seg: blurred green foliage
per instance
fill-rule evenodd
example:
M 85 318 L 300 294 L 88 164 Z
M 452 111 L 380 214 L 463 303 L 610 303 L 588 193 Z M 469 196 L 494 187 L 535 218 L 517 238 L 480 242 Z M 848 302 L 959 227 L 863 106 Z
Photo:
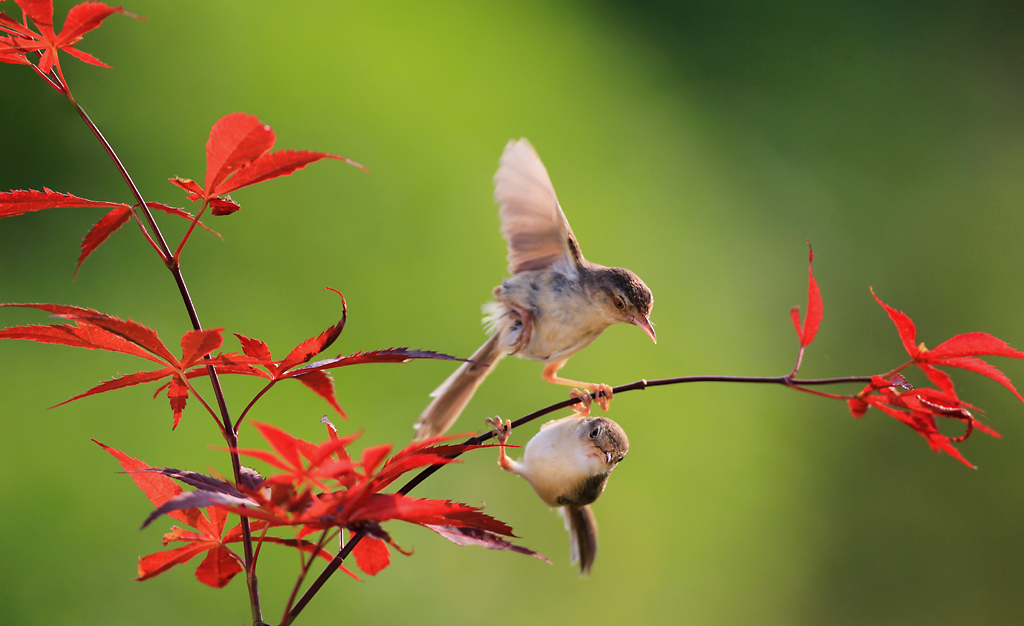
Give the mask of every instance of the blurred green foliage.
M 275 128 L 279 148 L 326 150 L 359 160 L 372 175 L 330 161 L 234 195 L 243 211 L 211 222 L 225 240 L 200 232 L 186 250 L 183 269 L 205 325 L 266 339 L 278 354 L 330 325 L 339 314 L 333 286 L 349 299 L 350 322 L 336 347 L 345 352 L 403 344 L 468 356 L 483 339 L 478 310 L 506 267 L 489 183 L 506 140 L 525 135 L 538 147 L 587 257 L 636 270 L 656 293 L 657 347 L 635 328 L 615 327 L 565 367 L 566 376 L 610 382 L 691 374 L 775 375 L 789 371 L 797 348 L 787 310 L 806 300 L 806 240 L 813 242 L 825 320 L 803 363 L 808 377 L 884 372 L 904 359 L 895 331 L 867 289 L 911 315 L 928 346 L 959 332 L 982 330 L 1024 347 L 1021 290 L 1024 177 L 1024 5 L 1018 2 L 451 2 L 132 2 L 125 5 L 148 22 L 113 16 L 78 46 L 115 67 L 110 71 L 64 60 L 73 91 L 115 146 L 148 200 L 183 205 L 183 194 L 165 181 L 170 175 L 202 179 L 208 129 L 222 114 L 246 110 Z M 601 620 L 711 624 L 1008 624 L 1023 613 L 1024 408 L 994 383 L 968 373 L 957 378 L 962 397 L 985 408 L 1002 441 L 977 434 L 960 446 L 979 471 L 931 453 L 918 435 L 875 411 L 855 422 L 841 404 L 778 389 L 696 385 L 623 394 L 610 413 L 630 434 L 632 450 L 596 507 L 603 545 L 592 577 L 581 580 L 568 565 L 567 534 L 524 482 L 501 472 L 490 449 L 440 473 L 415 493 L 483 504 L 555 563 L 452 545 L 425 531 L 392 525 L 397 542 L 417 552 L 362 584 L 338 576 L 299 623 L 588 624 Z M 151 507 L 91 437 L 157 465 L 229 472 L 212 421 L 192 404 L 174 433 L 168 407 L 140 387 L 46 409 L 110 376 L 142 366 L 126 357 L 6 341 L 0 345 L 3 434 L 0 440 L 0 615 L 10 624 L 237 624 L 249 620 L 243 583 L 211 591 L 180 567 L 146 584 L 133 582 L 135 557 L 158 550 L 164 525 L 135 532 Z M 172 344 L 189 326 L 171 280 L 131 226 L 116 234 L 71 282 L 79 239 L 101 213 L 65 209 L 0 222 L 0 301 L 74 303 L 144 322 Z M 0 189 L 48 187 L 94 199 L 128 201 L 124 184 L 67 103 L 25 67 L 1 66 Z M 451 370 L 449 363 L 416 363 L 343 369 L 335 377 L 350 430 L 365 428 L 361 444 L 405 443 L 428 394 Z M 478 430 L 488 414 L 515 417 L 563 398 L 565 390 L 541 382 L 539 365 L 511 358 L 486 382 L 456 428 Z M 251 415 L 317 441 L 327 406 L 298 385 L 281 385 Z M 276 621 L 296 567 L 295 555 L 270 548 L 261 557 L 266 617 Z M 258 388 L 253 381 L 227 381 L 235 414 Z M 0 310 L 2 326 L 47 321 L 29 310 Z M 999 363 L 1013 379 L 1024 380 L 1021 363 Z

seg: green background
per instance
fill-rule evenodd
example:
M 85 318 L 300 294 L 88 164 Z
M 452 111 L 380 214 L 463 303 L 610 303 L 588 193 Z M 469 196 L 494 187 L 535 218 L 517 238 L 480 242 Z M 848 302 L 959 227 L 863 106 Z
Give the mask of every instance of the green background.
M 484 340 L 478 309 L 506 272 L 490 180 L 507 140 L 527 135 L 543 157 L 585 254 L 594 261 L 633 268 L 656 293 L 657 347 L 636 329 L 617 325 L 563 369 L 565 376 L 611 383 L 690 374 L 777 375 L 790 371 L 797 348 L 787 311 L 806 302 L 806 240 L 814 246 L 826 317 L 800 372 L 807 377 L 878 374 L 906 359 L 894 329 L 867 289 L 911 316 L 929 347 L 959 332 L 985 331 L 1024 347 L 1021 282 L 1024 224 L 1024 4 L 1006 3 L 776 2 L 217 2 L 132 0 L 125 5 L 149 21 L 113 16 L 78 46 L 115 67 L 106 71 L 63 57 L 73 92 L 108 136 L 148 199 L 183 206 L 184 194 L 165 181 L 170 175 L 203 179 L 205 142 L 212 123 L 231 111 L 251 112 L 276 130 L 279 148 L 322 150 L 362 161 L 372 175 L 332 161 L 235 194 L 241 213 L 207 220 L 225 240 L 200 232 L 184 252 L 184 272 L 204 324 L 262 338 L 280 355 L 337 320 L 337 289 L 349 299 L 349 325 L 331 353 L 407 345 L 467 356 Z M 959 446 L 978 471 L 931 452 L 918 434 L 875 410 L 856 422 L 843 404 L 772 387 L 696 384 L 622 394 L 609 413 L 629 432 L 632 450 L 595 506 L 603 542 L 594 573 L 583 580 L 569 567 L 567 533 L 524 482 L 497 469 L 494 450 L 479 451 L 413 493 L 481 504 L 554 562 L 452 545 L 424 529 L 394 522 L 388 529 L 414 555 L 359 583 L 338 575 L 298 623 L 591 624 L 599 621 L 710 624 L 1009 624 L 1024 614 L 1024 406 L 996 383 L 967 372 L 956 376 L 961 397 L 983 408 L 1002 441 L 978 433 Z M 229 472 L 212 421 L 192 402 L 174 433 L 166 401 L 139 387 L 47 409 L 109 377 L 144 366 L 130 357 L 12 341 L 0 343 L 0 616 L 9 624 L 242 624 L 249 620 L 243 582 L 215 591 L 193 580 L 194 563 L 144 583 L 133 582 L 136 556 L 158 551 L 166 520 L 137 531 L 151 506 L 91 437 L 156 465 Z M 103 211 L 62 209 L 0 222 L 0 301 L 73 303 L 144 322 L 172 346 L 189 326 L 172 282 L 133 226 L 119 232 L 72 278 L 79 240 Z M 0 66 L 0 189 L 48 187 L 98 200 L 129 201 L 126 188 L 70 105 L 25 67 Z M 452 365 L 425 361 L 339 370 L 335 379 L 350 431 L 364 428 L 360 446 L 407 441 L 415 418 Z M 541 382 L 539 364 L 508 358 L 480 390 L 456 429 L 477 430 L 489 414 L 513 418 L 564 398 L 566 390 Z M 326 405 L 296 383 L 275 388 L 251 416 L 319 441 Z M 270 547 L 260 560 L 266 618 L 276 623 L 297 565 L 295 554 Z M 228 379 L 227 392 L 235 415 L 258 388 L 254 380 Z M 4 309 L 0 325 L 46 323 L 45 313 Z M 992 359 L 1014 379 L 1024 380 L 1022 363 Z M 173 240 L 182 224 L 161 218 Z M 525 445 L 534 426 L 512 437 Z

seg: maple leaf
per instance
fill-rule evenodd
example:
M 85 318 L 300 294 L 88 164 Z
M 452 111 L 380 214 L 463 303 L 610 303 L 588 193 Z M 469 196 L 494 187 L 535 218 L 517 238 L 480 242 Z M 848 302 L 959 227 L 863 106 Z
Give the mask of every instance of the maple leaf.
M 16 216 L 35 211 L 60 208 L 107 208 L 111 210 L 93 226 L 83 239 L 76 270 L 76 275 L 85 259 L 112 234 L 129 221 L 133 217 L 132 207 L 125 203 L 89 200 L 66 193 L 56 192 L 44 187 L 44 191 L 26 190 L 17 190 L 6 192 L 0 192 L 0 218 Z M 148 202 L 147 207 L 192 221 L 196 220 L 193 215 L 182 209 L 155 202 Z M 220 236 L 201 222 L 196 222 L 203 228 Z
M 302 342 L 292 349 L 284 359 L 274 360 L 269 346 L 263 341 L 236 333 L 244 354 L 254 363 L 258 363 L 264 369 L 249 369 L 241 368 L 231 373 L 244 374 L 266 378 L 270 381 L 260 394 L 264 393 L 277 382 L 287 379 L 295 379 L 325 400 L 344 419 L 348 419 L 336 397 L 333 379 L 326 370 L 356 364 L 405 362 L 414 359 L 462 360 L 452 356 L 431 351 L 414 350 L 406 348 L 393 348 L 357 353 L 324 360 L 305 366 L 308 361 L 331 346 L 341 334 L 347 320 L 347 305 L 343 295 L 337 289 L 327 288 L 340 296 L 343 304 L 341 319 L 318 335 Z M 239 417 L 238 424 L 244 417 L 244 413 Z
M 799 317 L 799 307 L 792 307 L 791 312 L 791 317 L 799 339 L 801 348 L 805 347 L 812 342 L 823 318 L 823 307 L 820 290 L 813 274 L 813 251 L 808 242 L 809 252 L 808 272 L 809 276 L 807 313 L 802 326 Z
M 885 304 L 872 290 L 872 295 L 894 323 L 901 341 L 911 360 L 899 370 L 913 362 L 937 388 L 913 388 L 898 371 L 887 378 L 873 375 L 870 383 L 858 394 L 847 401 L 853 417 L 861 418 L 870 407 L 874 407 L 906 424 L 923 436 L 934 451 L 946 453 L 973 468 L 953 444 L 965 439 L 976 429 L 998 438 L 998 433 L 979 422 L 972 411 L 977 409 L 957 397 L 951 376 L 935 367 L 952 367 L 976 372 L 995 380 L 1024 401 L 1005 374 L 977 356 L 990 355 L 1024 359 L 1024 353 L 1017 351 L 1004 342 L 986 333 L 974 332 L 957 335 L 930 350 L 923 344 L 917 344 L 916 327 L 909 316 Z M 940 432 L 937 425 L 938 418 L 954 419 L 963 423 L 967 430 L 961 437 L 950 437 Z
M 146 520 L 147 524 L 162 514 L 205 507 L 213 507 L 264 522 L 268 527 L 297 526 L 299 539 L 311 533 L 336 528 L 363 532 L 372 540 L 379 540 L 397 548 L 380 524 L 397 520 L 424 526 L 461 545 L 478 545 L 542 557 L 529 550 L 510 543 L 505 537 L 515 537 L 508 525 L 485 514 L 477 507 L 441 499 L 419 499 L 400 493 L 379 493 L 399 476 L 416 468 L 458 462 L 450 456 L 482 446 L 434 445 L 428 442 L 414 442 L 390 458 L 391 445 L 386 444 L 365 448 L 358 462 L 352 460 L 346 449 L 358 436 L 340 437 L 328 421 L 328 441 L 315 444 L 299 439 L 272 425 L 257 423 L 255 427 L 274 450 L 232 449 L 237 454 L 256 458 L 282 471 L 252 485 L 233 485 L 218 479 L 170 468 L 144 470 L 159 473 L 195 487 L 196 491 L 180 493 L 160 505 Z M 357 554 L 357 566 L 373 575 L 390 562 L 386 546 L 372 541 Z M 450 438 L 435 438 L 434 442 L 441 442 Z
M 192 179 L 176 178 L 169 179 L 171 183 L 186 191 L 191 201 L 203 200 L 204 206 L 210 206 L 214 215 L 226 215 L 236 211 L 241 207 L 226 195 L 231 192 L 253 184 L 288 175 L 312 163 L 326 158 L 342 161 L 366 171 L 363 166 L 350 159 L 322 152 L 285 150 L 270 152 L 277 138 L 271 128 L 252 115 L 238 112 L 226 115 L 216 122 L 212 128 L 206 145 L 207 163 L 206 176 L 202 187 Z
M 0 339 L 17 339 L 124 353 L 146 359 L 163 365 L 160 369 L 119 376 L 96 386 L 55 406 L 60 406 L 74 400 L 101 393 L 170 377 L 170 383 L 166 386 L 168 399 L 173 413 L 173 428 L 177 427 L 188 397 L 190 387 L 187 381 L 190 368 L 205 368 L 209 364 L 217 365 L 222 362 L 223 355 L 209 359 L 204 358 L 222 345 L 222 328 L 186 332 L 181 341 L 182 355 L 180 359 L 174 356 L 159 338 L 156 332 L 132 320 L 125 320 L 90 309 L 65 305 L 41 304 L 0 304 L 5 307 L 23 307 L 40 309 L 59 317 L 71 320 L 72 324 L 12 327 L 0 330 Z M 242 355 L 228 355 L 237 359 Z
M 1018 351 L 999 339 L 987 333 L 973 332 L 956 335 L 930 350 L 926 348 L 924 344 L 916 345 L 916 327 L 908 315 L 885 304 L 872 290 L 872 295 L 887 313 L 896 326 L 898 333 L 906 351 L 913 361 L 937 387 L 949 392 L 953 391 L 952 381 L 948 374 L 936 369 L 935 366 L 953 367 L 976 372 L 994 380 L 1009 390 L 1024 403 L 1024 398 L 1018 392 L 1005 374 L 977 356 L 999 356 L 1019 359 L 1024 358 L 1024 352 Z
M 233 502 L 245 500 L 245 496 L 224 481 L 196 473 L 164 468 L 154 468 L 115 449 L 93 440 L 119 461 L 121 465 L 161 514 L 166 514 L 193 528 L 195 532 L 176 527 L 162 537 L 165 546 L 173 542 L 184 542 L 183 546 L 140 557 L 138 565 L 139 581 L 150 579 L 205 552 L 206 556 L 195 572 L 197 580 L 216 588 L 224 587 L 235 575 L 243 570 L 244 562 L 227 544 L 241 542 L 243 537 L 240 524 L 224 532 L 228 509 L 214 505 L 228 497 L 233 497 Z M 260 541 L 289 546 L 330 561 L 333 557 L 314 543 L 302 540 L 263 536 Z M 201 487 L 200 491 L 184 492 L 172 478 Z M 268 528 L 265 522 L 251 522 L 251 530 L 257 532 Z M 352 572 L 343 567 L 341 569 L 351 576 L 357 578 Z M 142 527 L 158 515 L 154 512 Z M 203 513 L 200 509 L 205 507 L 207 512 Z
M 99 27 L 106 18 L 115 13 L 127 15 L 136 19 L 143 19 L 118 7 L 113 7 L 97 2 L 85 2 L 74 6 L 69 10 L 60 33 L 54 32 L 52 0 L 15 0 L 22 10 L 25 23 L 20 23 L 0 11 L 0 32 L 8 33 L 0 48 L 0 62 L 22 63 L 27 61 L 18 61 L 16 55 L 37 52 L 40 56 L 36 67 L 38 72 L 45 75 L 55 68 L 62 84 L 66 86 L 60 63 L 58 52 L 62 51 L 86 63 L 106 68 L 110 67 L 93 56 L 74 47 L 85 34 Z M 30 20 L 39 32 L 32 30 L 28 24 Z M 61 90 L 59 86 L 53 85 L 56 89 Z
M 368 575 L 375 575 L 387 567 L 390 563 L 390 553 L 388 549 L 388 542 L 383 539 L 367 536 L 360 541 L 353 550 L 352 554 L 356 561 L 357 566 Z M 356 532 L 350 531 L 350 539 Z

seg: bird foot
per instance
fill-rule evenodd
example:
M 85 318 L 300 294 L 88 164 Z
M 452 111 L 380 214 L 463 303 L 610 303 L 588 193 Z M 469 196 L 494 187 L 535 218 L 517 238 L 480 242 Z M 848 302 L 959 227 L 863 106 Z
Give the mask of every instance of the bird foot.
M 532 316 L 528 309 L 519 306 L 511 302 L 503 301 L 510 309 L 508 315 L 519 323 L 520 327 L 519 334 L 515 342 L 512 347 L 510 354 L 514 354 L 520 351 L 530 343 L 532 332 Z
M 570 397 L 577 400 L 577 404 L 573 405 L 573 410 L 579 417 L 586 417 L 590 415 L 590 409 L 592 402 L 596 399 L 599 405 L 605 413 L 609 410 L 611 400 L 613 399 L 613 392 L 611 387 L 603 383 L 586 385 L 590 392 L 577 389 L 573 389 L 570 393 Z
M 486 418 L 487 425 L 491 427 L 493 435 L 498 444 L 503 446 L 506 445 L 511 433 L 511 420 L 505 420 L 503 425 L 501 418 L 497 416 L 491 418 Z

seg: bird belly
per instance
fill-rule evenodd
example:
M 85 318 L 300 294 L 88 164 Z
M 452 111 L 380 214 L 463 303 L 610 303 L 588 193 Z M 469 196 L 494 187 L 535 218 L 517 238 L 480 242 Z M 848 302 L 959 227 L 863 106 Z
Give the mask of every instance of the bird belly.
M 495 295 L 504 306 L 504 321 L 508 334 L 506 342 L 510 347 L 516 343 L 522 330 L 522 323 L 515 319 L 513 305 L 530 313 L 532 327 L 529 342 L 516 353 L 520 357 L 547 363 L 561 361 L 590 344 L 607 328 L 608 322 L 603 318 L 594 318 L 588 297 L 580 290 L 578 285 L 562 274 L 547 271 L 543 272 L 523 272 L 505 280 L 495 291 Z
M 575 495 L 579 485 L 589 477 L 601 472 L 603 468 L 600 460 L 589 454 L 588 446 L 582 445 L 578 437 L 574 435 L 574 428 L 579 420 L 576 416 L 554 421 L 542 427 L 541 431 L 529 441 L 524 451 L 523 467 L 529 468 L 526 478 L 540 498 L 550 506 L 561 506 L 565 497 Z

